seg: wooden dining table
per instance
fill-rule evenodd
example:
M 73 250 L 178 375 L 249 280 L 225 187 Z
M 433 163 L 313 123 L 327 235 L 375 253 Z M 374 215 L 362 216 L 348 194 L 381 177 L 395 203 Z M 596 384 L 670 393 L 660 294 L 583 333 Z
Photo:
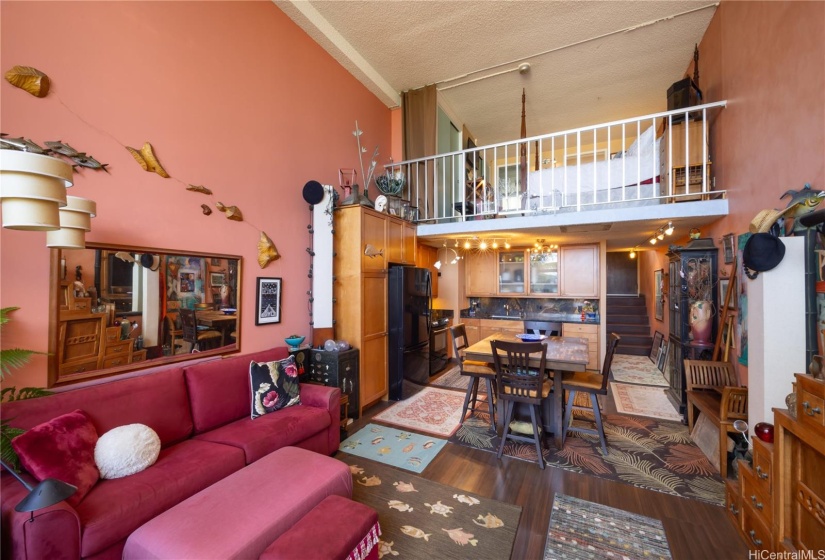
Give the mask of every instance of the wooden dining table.
M 225 346 L 227 335 L 236 326 L 237 320 L 237 313 L 231 314 L 226 314 L 218 310 L 201 310 L 196 312 L 197 324 L 215 328 L 221 332 L 221 346 Z
M 547 337 L 541 341 L 547 346 L 545 367 L 553 380 L 553 392 L 550 396 L 553 400 L 553 413 L 549 426 L 552 430 L 555 444 L 558 449 L 562 448 L 563 422 L 563 410 L 564 402 L 562 386 L 562 373 L 567 371 L 574 372 L 585 371 L 589 359 L 588 350 L 588 339 L 576 337 Z M 500 340 L 510 342 L 521 342 L 513 333 L 495 333 L 465 349 L 465 359 L 493 363 L 493 354 L 490 342 L 494 340 Z M 534 365 L 531 360 L 530 365 L 540 366 L 537 357 Z M 503 418 L 500 408 L 497 412 L 498 418 Z M 547 424 L 549 420 L 545 419 L 543 423 Z

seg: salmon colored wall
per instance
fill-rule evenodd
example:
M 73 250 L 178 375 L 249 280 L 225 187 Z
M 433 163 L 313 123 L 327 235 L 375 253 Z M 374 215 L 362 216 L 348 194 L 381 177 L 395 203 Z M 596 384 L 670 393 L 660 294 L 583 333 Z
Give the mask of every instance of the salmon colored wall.
M 711 125 L 711 153 L 717 186 L 728 191 L 730 215 L 702 230 L 702 237 L 712 238 L 720 249 L 722 235 L 746 233 L 751 220 L 763 208 L 784 208 L 789 199 L 779 200 L 787 189 L 799 189 L 808 181 L 816 191 L 825 189 L 825 43 L 822 39 L 825 16 L 825 2 L 751 2 L 723 1 L 717 10 L 699 46 L 700 86 L 707 102 L 727 99 L 729 103 Z M 747 383 L 747 369 L 734 360 L 741 380 Z M 641 273 L 652 276 L 654 268 L 642 267 Z M 664 258 L 665 246 L 657 252 Z M 692 75 L 692 64 L 687 71 Z
M 382 163 L 391 153 L 391 115 L 389 110 L 268 0 L 245 2 L 3 2 L 1 54 L 3 72 L 18 64 L 33 66 L 50 75 L 53 91 L 45 99 L 36 98 L 4 81 L 0 83 L 2 130 L 12 136 L 24 135 L 38 142 L 60 139 L 110 165 L 110 173 L 78 171 L 70 194 L 92 198 L 99 206 L 89 241 L 242 255 L 241 351 L 250 352 L 281 344 L 289 333 L 309 334 L 307 302 L 308 238 L 309 209 L 302 197 L 302 187 L 310 178 L 337 186 L 339 167 L 359 167 L 353 131 L 356 118 L 364 133 L 362 140 L 370 152 L 378 144 Z M 0 234 L 0 305 L 22 307 L 3 331 L 2 346 L 47 351 L 49 256 L 44 233 L 3 230 Z M 254 326 L 256 276 L 283 277 L 282 322 L 276 325 Z M 184 190 L 185 183 L 202 184 L 214 190 L 214 200 L 241 208 L 245 222 L 228 221 L 219 211 L 204 217 L 199 206 L 210 198 Z M 150 140 L 172 180 L 142 171 L 122 145 L 139 146 Z M 16 385 L 46 385 L 46 358 L 39 357 L 9 380 Z M 282 258 L 261 271 L 256 261 L 259 230 L 265 231 L 277 246 Z

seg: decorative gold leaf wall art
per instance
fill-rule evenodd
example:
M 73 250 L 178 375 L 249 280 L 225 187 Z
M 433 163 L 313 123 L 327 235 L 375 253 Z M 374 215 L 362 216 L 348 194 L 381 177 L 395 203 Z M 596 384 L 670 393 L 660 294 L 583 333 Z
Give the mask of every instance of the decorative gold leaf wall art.
M 261 232 L 261 236 L 258 245 L 258 263 L 263 270 L 270 262 L 280 259 L 280 255 L 270 238 L 269 238 L 265 232 Z
M 243 216 L 240 210 L 237 206 L 226 206 L 220 202 L 216 202 L 215 206 L 220 211 L 225 213 L 226 217 L 231 220 L 238 221 L 243 221 Z
M 212 194 L 211 190 L 201 185 L 195 185 L 189 184 L 186 188 L 186 190 L 203 194 L 208 195 Z
M 202 204 L 201 206 L 203 214 L 207 216 L 211 215 L 212 211 L 212 209 L 206 204 Z
M 134 158 L 143 169 L 148 172 L 154 172 L 164 178 L 169 178 L 170 176 L 165 170 L 158 160 L 153 152 L 153 148 L 149 142 L 145 142 L 143 146 L 140 150 L 127 146 L 124 147 L 131 153 Z
M 43 98 L 48 94 L 50 87 L 50 79 L 46 74 L 32 67 L 17 65 L 5 73 L 5 79 L 14 86 L 24 90 L 38 98 Z

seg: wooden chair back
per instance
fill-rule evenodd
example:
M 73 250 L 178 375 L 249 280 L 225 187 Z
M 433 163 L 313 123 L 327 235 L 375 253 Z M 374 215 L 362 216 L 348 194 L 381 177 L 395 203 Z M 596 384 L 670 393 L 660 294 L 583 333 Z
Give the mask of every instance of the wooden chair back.
M 457 359 L 463 361 L 464 355 L 464 351 L 469 345 L 466 334 L 466 326 L 462 323 L 453 326 L 449 329 L 452 336 L 454 355 Z
M 540 404 L 542 397 L 542 387 L 546 377 L 546 346 L 540 342 L 513 342 L 494 340 L 491 343 L 493 354 L 499 398 L 512 401 L 533 404 Z M 540 363 L 538 368 L 529 364 L 531 359 L 540 358 Z
M 179 313 L 181 319 L 182 335 L 183 340 L 192 344 L 197 344 L 198 340 L 198 335 L 196 311 L 191 309 L 180 308 Z
M 525 320 L 523 323 L 524 332 L 539 335 L 556 336 L 560 336 L 562 331 L 562 324 L 558 322 L 540 321 L 532 320 Z
M 717 361 L 709 361 L 685 359 L 684 361 L 687 391 L 695 390 L 712 389 L 722 387 L 738 387 L 739 384 L 732 366 L 729 362 Z
M 748 395 L 747 388 L 726 386 L 723 390 L 720 409 L 720 418 L 722 422 L 727 422 L 731 423 L 737 419 L 741 419 L 747 421 L 748 413 Z
M 607 344 L 607 348 L 603 362 L 602 373 L 602 385 L 599 394 L 606 394 L 612 363 L 616 349 L 621 339 L 619 335 L 615 333 L 610 333 Z

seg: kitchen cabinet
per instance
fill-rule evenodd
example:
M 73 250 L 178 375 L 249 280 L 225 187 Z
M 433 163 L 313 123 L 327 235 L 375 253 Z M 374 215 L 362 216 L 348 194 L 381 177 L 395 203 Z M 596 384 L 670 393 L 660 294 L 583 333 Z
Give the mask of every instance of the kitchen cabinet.
M 567 297 L 586 297 L 599 298 L 599 245 L 576 245 L 574 246 L 561 246 L 560 251 L 560 295 Z
M 438 248 L 425 245 L 419 245 L 417 248 L 415 262 L 417 267 L 426 268 L 430 271 L 432 290 L 432 297 L 434 298 L 438 297 L 438 289 L 439 271 L 434 265 L 438 258 Z
M 388 391 L 387 341 L 388 337 L 387 310 L 387 265 L 389 256 L 390 216 L 359 206 L 344 206 L 336 209 L 334 216 L 335 224 L 334 248 L 336 255 L 333 265 L 334 280 L 333 285 L 335 328 L 335 338 L 345 340 L 360 351 L 359 394 L 359 414 L 368 406 L 385 396 Z M 370 256 L 365 253 L 366 245 L 371 245 Z
M 526 292 L 525 275 L 526 266 L 525 259 L 525 250 L 517 251 L 498 251 L 498 294 L 523 294 Z
M 465 325 L 465 330 L 467 338 L 468 345 L 472 345 L 481 340 L 479 329 L 480 319 L 465 318 L 461 318 L 461 322 Z
M 530 253 L 529 258 L 529 292 L 534 295 L 545 294 L 551 295 L 559 293 L 559 253 L 557 249 L 553 249 L 545 253 Z
M 414 265 L 416 262 L 416 231 L 414 225 L 400 218 L 394 217 L 388 215 L 385 217 L 387 224 L 387 262 L 392 263 Z
M 495 251 L 485 251 L 487 252 L 469 253 L 466 254 L 465 274 L 465 288 L 467 296 L 496 296 L 497 260 Z
M 484 319 L 479 319 L 479 340 L 480 340 L 499 332 L 514 334 L 524 333 L 523 325 L 523 321 L 519 320 L 506 320 Z
M 586 370 L 600 371 L 601 367 L 601 355 L 599 345 L 599 325 L 593 324 L 563 323 L 562 330 L 562 336 L 584 338 L 588 340 L 588 350 L 589 358 Z

